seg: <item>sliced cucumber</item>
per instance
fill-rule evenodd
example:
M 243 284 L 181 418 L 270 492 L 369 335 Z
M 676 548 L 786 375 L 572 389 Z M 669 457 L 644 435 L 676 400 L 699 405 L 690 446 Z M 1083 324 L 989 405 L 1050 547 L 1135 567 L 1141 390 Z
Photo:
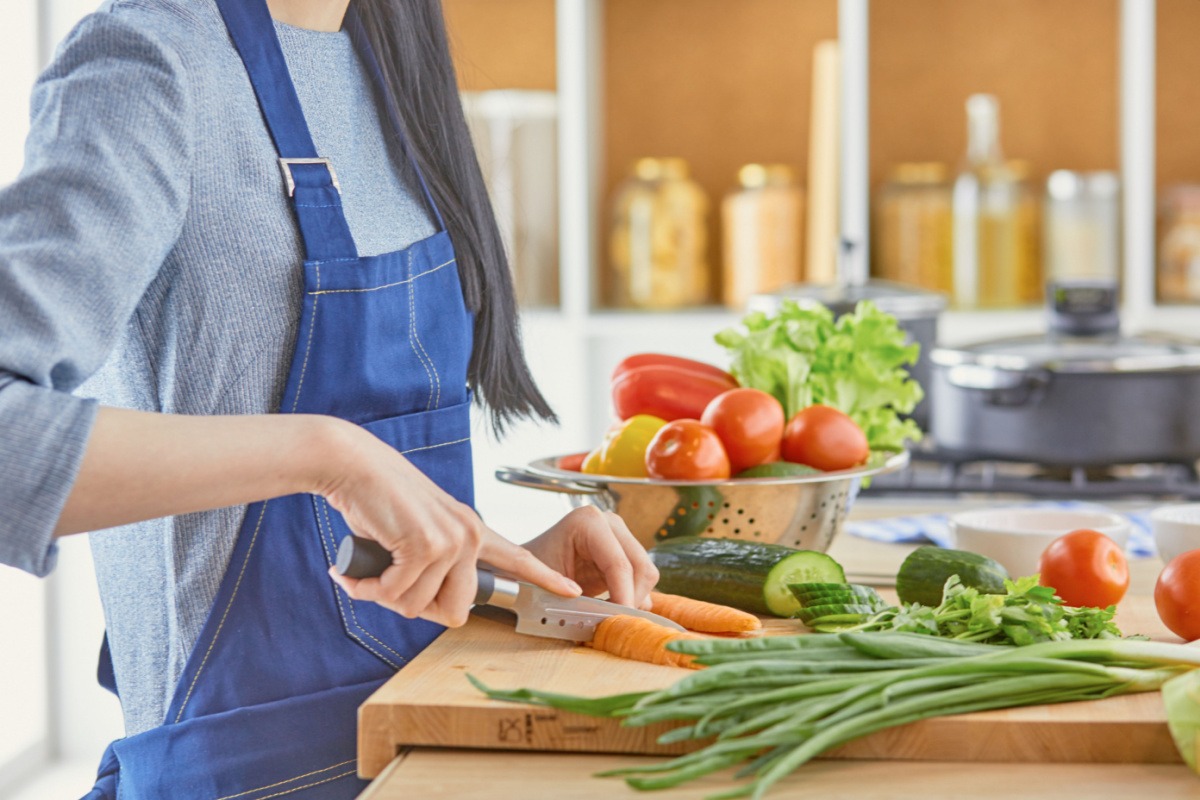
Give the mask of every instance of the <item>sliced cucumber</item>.
M 853 615 L 864 620 L 877 610 L 874 606 L 862 604 L 831 604 L 829 605 L 814 606 L 801 609 L 798 613 L 798 617 L 806 624 L 828 617 L 836 616 L 841 617 L 848 615 Z
M 837 585 L 819 584 L 794 584 L 788 587 L 792 593 L 800 602 L 802 606 L 819 605 L 829 603 L 862 603 L 870 605 L 883 604 L 882 598 L 873 587 L 854 584 Z
M 731 606 L 755 613 L 790 617 L 799 609 L 800 603 L 787 587 L 793 583 L 826 583 L 844 586 L 844 571 L 836 561 L 823 553 L 800 550 L 778 545 L 719 538 L 680 537 L 664 540 L 650 550 L 651 559 L 660 572 L 659 591 Z
M 788 587 L 792 584 L 803 583 L 845 583 L 845 572 L 841 565 L 825 553 L 801 550 L 780 560 L 768 573 L 763 588 L 764 600 L 771 613 L 783 617 L 793 616 L 801 608 L 801 603 Z

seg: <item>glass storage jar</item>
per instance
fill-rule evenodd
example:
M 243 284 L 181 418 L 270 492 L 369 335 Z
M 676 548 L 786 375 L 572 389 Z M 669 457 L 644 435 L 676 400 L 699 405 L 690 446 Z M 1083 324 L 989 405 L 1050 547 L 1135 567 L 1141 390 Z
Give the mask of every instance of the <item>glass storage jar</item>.
M 1159 300 L 1169 303 L 1200 303 L 1200 185 L 1183 184 L 1171 187 L 1163 193 L 1160 211 L 1160 233 L 1158 251 L 1158 269 L 1157 282 Z
M 875 272 L 880 278 L 949 294 L 953 293 L 953 194 L 946 165 L 935 162 L 899 163 L 894 167 L 888 180 L 881 189 L 876 209 L 877 241 Z
M 1047 281 L 1094 279 L 1118 282 L 1120 278 L 1120 230 L 1119 177 L 1112 171 L 1080 172 L 1057 170 L 1048 177 L 1043 215 L 1043 262 Z
M 609 295 L 611 305 L 620 308 L 665 309 L 701 305 L 711 299 L 711 283 L 707 253 L 707 218 L 709 202 L 702 188 L 689 177 L 687 162 L 678 158 L 643 158 L 636 162 L 632 175 L 619 186 L 614 198 L 609 250 L 611 269 Z
M 968 147 L 965 162 L 956 179 L 954 190 L 954 302 L 961 308 L 1011 307 L 1039 303 L 1044 295 L 1038 232 L 1039 224 L 1038 199 L 1029 183 L 1030 169 L 1027 162 L 1003 159 L 999 144 L 999 113 L 996 98 L 990 95 L 973 95 L 967 100 L 968 123 Z
M 802 279 L 801 235 L 804 209 L 804 193 L 795 183 L 792 168 L 781 164 L 747 164 L 738 171 L 739 188 L 726 196 L 722 203 L 723 260 L 722 293 L 723 302 L 731 308 L 743 309 L 751 295 L 773 291 Z

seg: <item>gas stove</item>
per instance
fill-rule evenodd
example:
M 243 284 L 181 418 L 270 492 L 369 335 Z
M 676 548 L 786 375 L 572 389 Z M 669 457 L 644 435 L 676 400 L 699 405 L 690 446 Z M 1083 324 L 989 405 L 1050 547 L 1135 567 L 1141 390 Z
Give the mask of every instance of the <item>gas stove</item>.
M 941 450 L 927 440 L 912 449 L 910 465 L 900 472 L 875 477 L 862 496 L 958 496 L 972 494 L 997 494 L 1066 500 L 1161 499 L 1200 500 L 1200 480 L 1196 463 L 1163 463 L 1116 465 L 1100 468 L 1094 467 L 1045 465 L 1002 460 L 983 460 Z

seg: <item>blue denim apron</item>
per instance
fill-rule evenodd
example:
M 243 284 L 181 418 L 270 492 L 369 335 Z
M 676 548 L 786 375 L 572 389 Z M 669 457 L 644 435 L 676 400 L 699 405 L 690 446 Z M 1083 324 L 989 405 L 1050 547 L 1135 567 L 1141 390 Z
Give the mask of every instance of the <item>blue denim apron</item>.
M 350 532 L 342 516 L 319 496 L 293 495 L 250 505 L 215 602 L 183 673 L 163 726 L 114 742 L 107 750 L 90 799 L 257 800 L 284 797 L 307 800 L 353 798 L 366 784 L 356 777 L 356 707 L 444 629 L 430 622 L 406 619 L 372 603 L 351 601 L 327 576 L 338 542 Z M 473 503 L 467 374 L 473 320 L 464 305 L 452 244 L 423 178 L 422 187 L 440 232 L 401 251 L 360 258 L 345 219 L 333 167 L 318 158 L 264 0 L 217 0 L 229 32 L 244 63 L 283 166 L 285 188 L 290 190 L 306 254 L 302 317 L 280 412 L 334 415 L 359 424 L 399 451 L 440 486 L 465 504 Z M 366 65 L 379 72 L 353 13 L 346 22 Z M 103 653 L 100 672 L 111 680 L 111 661 Z M 387 109 L 396 126 L 396 108 Z

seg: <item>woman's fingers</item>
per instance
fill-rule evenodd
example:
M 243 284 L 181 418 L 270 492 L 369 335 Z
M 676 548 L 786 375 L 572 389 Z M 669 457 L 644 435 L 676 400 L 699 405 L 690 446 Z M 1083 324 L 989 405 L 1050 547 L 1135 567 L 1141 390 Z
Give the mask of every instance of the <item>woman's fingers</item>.
M 450 627 L 457 627 L 466 623 L 470 608 L 474 601 L 477 586 L 476 565 L 473 561 L 463 560 L 454 564 L 446 575 L 435 600 L 430 607 L 427 618 Z
M 572 512 L 571 524 L 581 526 L 571 533 L 577 540 L 576 548 L 586 553 L 598 571 L 602 574 L 612 602 L 633 607 L 639 602 L 635 581 L 634 569 L 629 556 L 616 535 L 608 515 L 593 507 L 585 507 Z
M 574 597 L 581 594 L 582 590 L 576 582 L 556 571 L 541 561 L 528 550 L 512 543 L 490 529 L 485 531 L 479 552 L 479 559 L 510 574 L 516 578 L 539 586 L 547 590 L 566 597 Z
M 632 533 L 622 518 L 614 512 L 603 512 L 613 537 L 620 545 L 628 560 L 633 573 L 633 587 L 634 603 L 638 608 L 648 609 L 650 604 L 649 595 L 658 582 L 659 574 L 646 550 Z
M 430 609 L 442 588 L 448 573 L 454 565 L 453 560 L 429 564 L 421 573 L 404 591 L 388 602 L 389 607 L 406 618 L 427 617 Z

